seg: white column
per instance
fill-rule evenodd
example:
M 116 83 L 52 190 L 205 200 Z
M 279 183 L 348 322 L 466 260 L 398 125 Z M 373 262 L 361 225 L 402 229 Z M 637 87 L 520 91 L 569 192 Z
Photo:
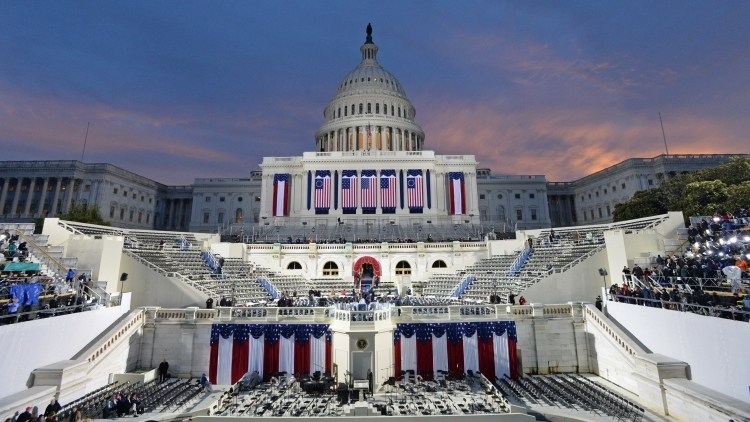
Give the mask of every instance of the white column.
M 11 177 L 6 177 L 3 184 L 2 188 L 2 192 L 0 194 L 0 215 L 2 215 L 5 207 L 5 203 L 7 196 L 10 178 Z
M 45 216 L 44 211 L 44 207 L 46 200 L 49 178 L 47 177 L 42 180 L 44 180 L 41 192 L 40 202 L 39 205 L 36 215 L 40 217 L 44 217 Z
M 471 173 L 466 172 L 465 176 L 469 185 L 467 190 L 468 192 L 466 200 L 467 207 L 469 214 L 473 214 L 477 217 L 480 211 L 475 207 L 478 201 L 477 200 L 478 197 L 477 192 L 476 173 L 473 172 Z
M 436 212 L 445 211 L 445 205 L 447 192 L 444 191 L 444 187 L 446 186 L 445 173 L 435 171 L 434 175 L 433 190 L 434 193 L 433 198 L 435 198 L 435 207 Z
M 34 198 L 34 187 L 36 187 L 36 177 L 32 177 L 29 181 L 29 193 L 26 197 L 26 204 L 23 208 L 23 214 L 24 216 L 28 216 L 31 211 L 31 202 Z
M 14 197 L 11 208 L 11 213 L 10 211 L 11 216 L 15 217 L 16 215 L 16 211 L 18 204 L 21 192 L 21 190 L 23 183 L 23 178 L 17 178 L 17 183 L 15 188 Z
M 270 213 L 268 212 L 271 208 L 272 198 L 270 200 L 269 193 L 269 180 L 272 180 L 272 176 L 264 172 L 262 177 L 261 190 L 261 208 L 259 214 L 259 218 L 261 223 L 265 222 L 262 217 L 270 217 Z M 254 198 L 251 198 L 251 204 L 254 204 Z M 252 212 L 252 209 L 249 211 Z
M 169 210 L 169 218 L 166 222 L 167 229 L 168 228 L 174 228 L 174 224 L 175 218 L 174 219 L 175 205 L 175 200 L 170 198 L 169 203 L 170 201 Z
M 51 209 L 50 216 L 54 217 L 57 215 L 58 209 L 58 202 L 62 184 L 62 177 L 57 177 L 56 180 L 56 184 L 55 193 L 53 197 L 53 201 Z
M 66 186 L 66 203 L 65 207 L 62 211 L 62 213 L 64 213 L 69 212 L 71 207 L 73 195 L 74 193 L 75 179 L 76 178 L 72 177 L 68 179 L 68 183 Z

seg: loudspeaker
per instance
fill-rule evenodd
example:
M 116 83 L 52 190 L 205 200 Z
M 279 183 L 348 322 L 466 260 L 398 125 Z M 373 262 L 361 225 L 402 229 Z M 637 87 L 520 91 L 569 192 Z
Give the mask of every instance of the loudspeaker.
M 608 274 L 607 270 L 603 268 L 599 268 L 598 271 L 600 276 L 607 276 Z
M 120 281 L 126 281 L 128 277 L 128 274 L 126 273 L 122 273 L 120 279 Z

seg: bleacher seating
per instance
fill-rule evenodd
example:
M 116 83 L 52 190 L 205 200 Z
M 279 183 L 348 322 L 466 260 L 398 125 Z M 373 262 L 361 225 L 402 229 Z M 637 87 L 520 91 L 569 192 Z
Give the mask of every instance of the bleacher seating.
M 645 412 L 643 408 L 630 400 L 595 382 L 586 377 L 574 374 L 557 374 L 559 375 L 539 376 L 539 375 L 524 377 L 514 380 L 507 377 L 497 380 L 496 384 L 504 394 L 514 400 L 527 405 L 538 405 L 572 409 L 589 413 L 599 416 L 604 415 L 615 420 L 639 421 L 643 419 Z
M 136 395 L 139 401 L 137 408 L 138 414 L 172 413 L 182 411 L 208 393 L 195 380 L 172 378 L 158 384 L 155 380 L 145 383 L 113 382 L 97 389 L 65 405 L 58 414 L 58 420 L 67 420 L 75 407 L 79 408 L 84 418 L 105 419 L 105 409 L 108 401 L 116 395 L 127 396 Z M 109 415 L 110 419 L 117 415 Z
M 451 274 L 433 275 L 427 282 L 424 291 L 425 295 L 446 297 L 451 295 L 468 275 L 475 278 L 461 295 L 462 300 L 487 301 L 491 295 L 497 296 L 503 303 L 507 303 L 508 296 L 512 293 L 517 295 L 525 289 L 552 274 L 566 271 L 571 267 L 604 247 L 604 232 L 608 230 L 617 230 L 636 231 L 655 227 L 666 220 L 667 216 L 655 216 L 634 221 L 560 229 L 542 230 L 538 236 L 530 241 L 532 248 L 526 250 L 528 255 L 524 256 L 524 249 L 512 255 L 499 255 L 481 260 L 461 271 Z M 514 268 L 513 263 L 519 263 L 518 268 Z

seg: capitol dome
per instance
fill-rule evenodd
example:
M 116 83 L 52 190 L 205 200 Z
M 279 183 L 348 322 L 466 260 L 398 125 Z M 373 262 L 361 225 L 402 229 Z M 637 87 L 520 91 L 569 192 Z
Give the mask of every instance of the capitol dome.
M 366 41 L 360 48 L 362 59 L 358 66 L 343 78 L 337 87 L 336 94 L 324 109 L 325 122 L 316 133 L 316 151 L 324 152 L 337 151 L 421 151 L 424 143 L 424 131 L 414 120 L 416 111 L 398 80 L 378 63 L 377 58 L 378 47 L 372 40 L 372 27 L 368 23 Z

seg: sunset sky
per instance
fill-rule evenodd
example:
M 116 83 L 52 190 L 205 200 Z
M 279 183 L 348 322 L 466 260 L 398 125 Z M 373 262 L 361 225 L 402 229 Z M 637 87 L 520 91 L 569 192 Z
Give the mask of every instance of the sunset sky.
M 314 133 L 323 121 L 322 113 L 341 78 L 358 65 L 367 22 L 372 23 L 379 62 L 399 79 L 417 112 L 416 119 L 426 133 L 425 148 L 441 154 L 475 154 L 481 167 L 505 174 L 543 174 L 551 181 L 570 181 L 631 157 L 652 157 L 665 152 L 658 112 L 662 114 L 670 153 L 750 153 L 750 2 L 745 0 L 685 1 L 348 1 L 22 1 L 0 0 L 0 143 L 3 160 L 80 160 L 87 123 L 91 123 L 83 162 L 108 162 L 166 184 L 190 184 L 197 177 L 247 177 L 265 156 L 291 156 L 314 150 Z

